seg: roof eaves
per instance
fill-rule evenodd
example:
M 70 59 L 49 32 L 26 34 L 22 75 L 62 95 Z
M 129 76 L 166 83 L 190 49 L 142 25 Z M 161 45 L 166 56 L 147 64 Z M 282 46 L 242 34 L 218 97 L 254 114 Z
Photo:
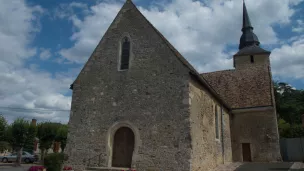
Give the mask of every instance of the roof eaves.
M 271 52 L 267 51 L 263 52 L 254 52 L 256 53 L 249 52 L 239 53 L 239 52 L 232 56 L 238 56 L 251 55 L 260 55 L 267 54 L 271 54 Z
M 237 110 L 250 109 L 260 108 L 273 107 L 273 105 L 266 105 L 262 106 L 252 106 L 248 107 L 250 106 L 246 107 L 240 107 L 238 108 L 239 107 L 235 108 L 231 108 L 231 110 Z
M 204 78 L 204 77 L 200 75 L 195 71 L 190 71 L 190 75 L 191 74 L 197 78 L 203 86 L 205 86 L 216 99 L 217 100 L 227 109 L 228 109 L 230 113 L 231 109 L 231 108 L 219 95 L 211 86 Z
M 202 73 L 199 74 L 202 76 L 210 74 L 214 74 L 226 72 L 234 72 L 237 70 L 233 69 L 229 69 L 225 70 L 222 70 L 210 72 Z
M 271 54 L 271 52 L 264 49 L 258 46 L 254 45 L 253 46 L 245 47 L 245 48 L 240 50 L 234 55 L 232 56 L 236 56 L 251 55 L 256 55 L 267 54 Z

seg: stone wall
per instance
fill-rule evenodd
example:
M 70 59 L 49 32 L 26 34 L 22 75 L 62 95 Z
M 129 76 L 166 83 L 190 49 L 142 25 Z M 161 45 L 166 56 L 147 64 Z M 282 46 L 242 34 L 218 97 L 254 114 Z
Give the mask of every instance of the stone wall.
M 232 161 L 231 143 L 230 132 L 230 122 L 229 115 L 225 108 L 221 113 L 221 107 L 212 97 L 196 80 L 192 79 L 190 82 L 190 118 L 191 128 L 192 146 L 191 169 L 193 171 L 204 170 L 208 170 L 212 169 L 218 165 L 224 163 L 228 163 Z M 219 135 L 218 139 L 216 138 L 215 127 L 215 109 L 216 105 L 218 110 Z M 222 113 L 223 119 L 221 116 Z
M 132 166 L 138 170 L 174 170 L 178 171 L 190 169 L 191 140 L 189 118 L 189 71 L 174 55 L 163 41 L 146 22 L 146 21 L 129 1 L 124 6 L 111 26 L 99 44 L 74 83 L 73 89 L 72 106 L 69 127 L 68 144 L 65 152 L 70 156 L 67 164 L 72 165 L 76 171 L 82 170 L 86 165 L 107 167 L 111 166 L 112 138 L 118 125 L 130 127 L 135 133 L 135 150 L 133 154 Z M 118 71 L 119 42 L 125 36 L 129 36 L 131 41 L 131 52 L 130 69 L 126 71 Z
M 232 152 L 233 154 L 232 147 L 231 140 L 232 142 L 231 135 L 231 115 L 227 110 L 223 109 L 223 115 L 222 113 L 223 119 L 223 133 L 222 135 L 224 144 L 224 164 L 233 162 L 232 157 Z
M 279 142 L 279 138 L 277 132 L 276 122 L 277 122 L 275 114 L 273 109 L 262 111 L 249 111 L 245 112 L 237 113 L 232 116 L 231 128 L 232 132 L 232 141 L 233 161 L 243 161 L 242 147 L 242 143 L 250 143 L 251 153 L 251 157 L 253 162 L 263 162 L 280 161 L 281 159 Z

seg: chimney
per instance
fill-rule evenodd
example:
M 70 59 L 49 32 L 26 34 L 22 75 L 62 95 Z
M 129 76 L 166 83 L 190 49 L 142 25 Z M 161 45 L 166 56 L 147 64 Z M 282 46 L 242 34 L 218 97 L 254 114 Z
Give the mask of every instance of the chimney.
M 36 119 L 32 119 L 32 120 L 31 124 L 35 126 L 36 126 L 37 119 L 36 121 Z

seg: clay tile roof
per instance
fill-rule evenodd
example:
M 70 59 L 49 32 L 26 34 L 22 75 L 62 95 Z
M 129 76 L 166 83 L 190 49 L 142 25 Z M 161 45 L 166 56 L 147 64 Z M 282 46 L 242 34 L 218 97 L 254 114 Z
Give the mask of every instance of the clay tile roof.
M 242 69 L 242 73 L 237 70 L 227 70 L 214 72 L 206 73 L 200 75 L 205 78 L 211 85 L 220 95 L 223 100 L 228 103 L 229 106 L 233 109 L 247 108 L 267 106 L 272 106 L 271 85 L 271 79 L 270 75 L 264 74 L 265 67 L 251 67 L 253 68 L 248 67 L 248 69 Z

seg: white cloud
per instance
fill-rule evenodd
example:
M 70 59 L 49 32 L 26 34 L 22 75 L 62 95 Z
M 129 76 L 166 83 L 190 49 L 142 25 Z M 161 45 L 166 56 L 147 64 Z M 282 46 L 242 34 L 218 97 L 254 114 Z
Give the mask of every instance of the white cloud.
M 51 56 L 51 54 L 50 49 L 40 48 L 40 56 L 39 54 L 40 58 L 40 59 L 45 60 L 50 58 Z
M 66 122 L 68 117 L 70 105 L 71 97 L 62 95 L 68 91 L 69 84 L 73 81 L 70 76 L 64 76 L 59 74 L 54 77 L 50 73 L 40 70 L 38 66 L 36 65 L 25 66 L 25 61 L 36 54 L 36 49 L 40 49 L 31 46 L 32 41 L 35 36 L 40 30 L 40 17 L 45 11 L 39 6 L 28 6 L 24 0 L 15 0 L 13 1 L 2 1 L 0 8 L 0 52 L 1 56 L 0 61 L 0 113 L 3 113 L 10 121 L 17 117 L 24 117 L 30 119 L 34 117 L 41 120 L 62 120 Z M 43 60 L 50 56 L 48 49 L 41 49 L 42 51 L 39 55 Z
M 112 3 L 102 2 L 90 8 L 90 15 L 87 15 L 83 20 L 79 19 L 76 15 L 71 16 L 70 19 L 73 23 L 73 24 L 77 31 L 73 33 L 70 39 L 75 42 L 74 46 L 68 49 L 61 49 L 60 54 L 69 60 L 78 63 L 82 63 L 86 61 L 97 45 L 102 36 L 118 12 L 121 6 L 121 4 L 116 3 Z
M 302 2 L 304 1 L 302 0 L 290 0 L 291 4 L 294 5 L 298 5 Z
M 292 31 L 295 32 L 300 33 L 304 32 L 304 21 L 299 19 L 298 21 L 297 19 L 297 26 L 292 28 Z
M 242 10 L 242 0 L 234 1 L 225 0 L 215 1 L 204 1 L 204 2 L 189 0 L 174 0 L 169 3 L 160 3 L 149 8 L 138 7 L 140 10 L 155 27 L 162 32 L 167 39 L 201 72 L 205 72 L 218 70 L 232 68 L 232 52 L 225 51 L 227 45 L 238 45 L 241 34 Z M 86 61 L 112 21 L 120 8 L 122 4 L 102 2 L 90 8 L 90 15 L 87 15 L 83 20 L 76 15 L 70 18 L 77 29 L 70 38 L 76 43 L 70 48 L 61 50 L 61 55 L 71 61 L 78 63 L 82 63 Z M 290 19 L 295 12 L 292 7 L 304 0 L 246 0 L 247 8 L 253 25 L 255 29 L 254 31 L 258 36 L 262 44 L 272 45 L 280 43 L 276 33 L 271 26 L 275 24 L 286 25 L 290 24 Z
M 83 3 L 75 2 L 73 2 L 69 4 L 61 4 L 57 7 L 56 7 L 52 13 L 50 13 L 52 19 L 58 19 L 56 18 L 63 19 L 68 18 L 76 14 L 80 13 L 87 14 L 89 13 L 88 6 L 87 4 Z M 78 13 L 77 11 L 78 9 Z
M 164 12 L 154 8 L 148 9 L 141 8 L 141 10 L 148 19 L 159 29 L 188 60 L 201 72 L 205 72 L 218 70 L 232 68 L 232 56 L 224 52 L 226 45 L 235 45 L 239 43 L 239 39 L 241 35 L 242 9 L 242 5 L 241 1 L 211 1 L 206 5 L 197 1 L 193 2 L 192 0 L 176 0 L 171 4 L 167 5 Z M 255 33 L 257 34 L 262 44 L 274 44 L 278 43 L 277 35 L 271 26 L 274 24 L 286 24 L 290 22 L 290 18 L 295 11 L 291 8 L 291 2 L 286 0 L 282 1 L 270 0 L 266 1 L 262 0 L 246 0 L 247 7 Z
M 0 113 L 7 115 L 11 115 L 11 112 L 3 111 L 1 107 L 25 108 L 26 110 L 18 110 L 13 112 L 17 115 L 19 111 L 19 116 L 23 116 L 27 118 L 36 117 L 39 112 L 44 115 L 40 116 L 41 118 L 53 120 L 53 115 L 47 115 L 47 112 L 52 113 L 62 113 L 62 111 L 55 111 L 58 110 L 68 110 L 64 113 L 66 113 L 62 119 L 67 120 L 68 116 L 68 111 L 70 108 L 71 96 L 65 96 L 62 94 L 69 91 L 69 86 L 73 81 L 70 75 L 62 75 L 60 74 L 54 78 L 47 72 L 42 71 L 33 69 L 19 68 L 8 66 L 0 61 L 0 66 L 4 66 L 0 70 L 0 80 L 2 80 L 0 83 Z M 41 110 L 35 110 L 38 109 L 47 109 L 47 111 Z M 28 109 L 34 110 L 32 112 L 28 111 Z M 24 112 L 29 113 L 24 116 Z
M 8 63 L 13 64 L 21 64 L 23 59 L 33 56 L 36 52 L 35 48 L 28 47 L 24 46 L 30 43 L 31 39 L 33 38 L 31 33 L 35 33 L 35 32 L 39 31 L 39 25 L 36 23 L 37 19 L 37 15 L 35 15 L 43 12 L 42 7 L 36 6 L 29 8 L 25 7 L 25 2 L 20 0 L 14 1 L 2 1 L 0 8 L 0 44 L 1 60 Z
M 304 35 L 299 37 L 290 44 L 292 45 L 283 45 L 279 48 L 277 48 L 272 51 L 271 58 L 273 74 L 286 78 L 297 79 L 303 79 L 304 77 Z

